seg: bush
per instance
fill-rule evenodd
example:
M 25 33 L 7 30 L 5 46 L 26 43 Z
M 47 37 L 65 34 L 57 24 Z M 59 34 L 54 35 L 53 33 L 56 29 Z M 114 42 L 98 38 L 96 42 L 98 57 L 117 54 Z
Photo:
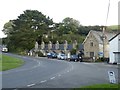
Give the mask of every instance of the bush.
M 96 62 L 103 62 L 103 59 L 100 58 L 95 61 Z
M 96 61 L 99 62 L 107 62 L 108 63 L 109 62 L 109 58 L 102 58 L 104 57 L 100 58 Z
M 39 57 L 43 57 L 44 56 L 42 52 L 39 51 L 38 54 Z
M 77 49 L 76 51 L 76 49 L 73 49 L 69 52 L 71 52 L 71 55 L 76 54 Z

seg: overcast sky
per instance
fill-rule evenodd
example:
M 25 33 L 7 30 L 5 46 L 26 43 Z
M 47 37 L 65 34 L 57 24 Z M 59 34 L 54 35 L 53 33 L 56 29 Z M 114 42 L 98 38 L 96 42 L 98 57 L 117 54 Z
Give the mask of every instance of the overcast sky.
M 65 17 L 69 17 L 73 18 L 77 20 L 83 25 L 105 25 L 106 18 L 107 14 L 108 4 L 109 0 L 1 0 L 0 3 L 0 12 L 1 10 L 0 17 L 0 38 L 4 36 L 4 35 L 1 31 L 3 28 L 4 24 L 10 20 L 16 19 L 19 15 L 23 13 L 23 11 L 28 10 L 26 9 L 37 10 L 41 12 L 45 15 L 50 16 L 50 18 L 53 18 L 53 21 L 56 22 L 61 22 Z M 117 25 L 118 23 L 118 1 L 120 1 L 120 0 L 110 0 L 110 9 L 109 14 L 108 21 L 107 25 Z

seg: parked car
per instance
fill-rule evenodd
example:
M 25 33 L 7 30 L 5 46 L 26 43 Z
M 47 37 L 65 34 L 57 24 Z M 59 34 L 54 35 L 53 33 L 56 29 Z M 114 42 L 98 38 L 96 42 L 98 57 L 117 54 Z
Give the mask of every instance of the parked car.
M 8 48 L 4 47 L 3 49 L 2 47 L 2 52 L 8 52 Z
M 52 53 L 47 53 L 47 57 L 49 58 L 52 58 Z
M 74 62 L 80 61 L 80 58 L 79 60 L 78 55 L 71 55 L 70 59 L 68 60 L 71 61 L 76 61 Z
M 47 53 L 47 57 L 50 58 L 57 58 L 57 54 L 55 53 Z
M 52 58 L 57 58 L 57 53 L 52 53 Z
M 65 60 L 67 59 L 67 56 L 64 54 L 58 54 L 57 57 L 58 59 Z
M 67 58 L 68 57 L 64 54 L 63 53 L 60 57 L 61 60 L 66 60 Z
M 57 56 L 57 59 L 60 59 L 61 54 L 60 52 Z

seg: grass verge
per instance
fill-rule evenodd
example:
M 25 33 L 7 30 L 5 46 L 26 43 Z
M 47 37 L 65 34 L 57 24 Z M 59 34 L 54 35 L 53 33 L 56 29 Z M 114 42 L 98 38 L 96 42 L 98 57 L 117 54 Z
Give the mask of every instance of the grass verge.
M 116 89 L 120 88 L 120 84 L 94 84 L 96 85 L 85 86 L 78 88 L 72 89 L 75 90 L 82 90 L 80 89 L 85 90 L 86 89 L 87 90 L 87 89 L 91 90 L 102 89 L 102 90 L 106 88 L 106 89 L 110 88 L 111 90 L 113 87 L 113 90 Z
M 0 60 L 0 71 L 3 71 L 15 68 L 21 66 L 24 62 L 24 61 L 18 58 L 15 58 L 10 56 L 4 55 L 0 55 L 1 59 Z

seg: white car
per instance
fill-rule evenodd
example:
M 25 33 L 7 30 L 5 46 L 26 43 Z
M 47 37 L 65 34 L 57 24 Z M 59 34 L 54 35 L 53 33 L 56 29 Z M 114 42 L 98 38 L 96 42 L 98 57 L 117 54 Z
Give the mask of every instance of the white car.
M 57 56 L 57 59 L 60 59 L 61 54 L 60 52 Z
M 8 52 L 8 48 L 4 47 L 3 49 L 2 47 L 2 52 Z
M 57 58 L 63 60 L 67 59 L 67 56 L 64 54 L 58 54 Z

